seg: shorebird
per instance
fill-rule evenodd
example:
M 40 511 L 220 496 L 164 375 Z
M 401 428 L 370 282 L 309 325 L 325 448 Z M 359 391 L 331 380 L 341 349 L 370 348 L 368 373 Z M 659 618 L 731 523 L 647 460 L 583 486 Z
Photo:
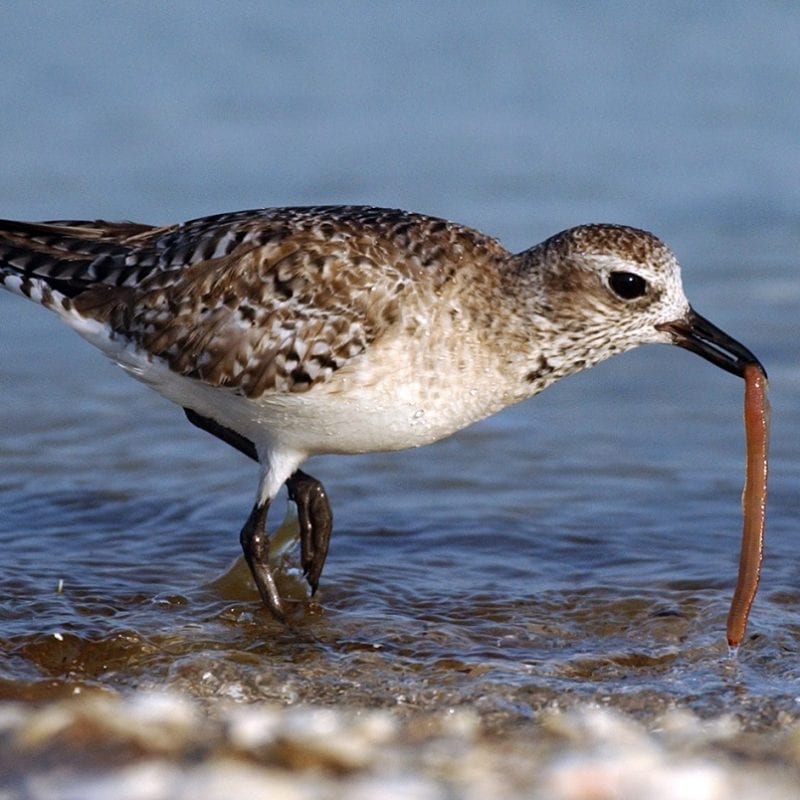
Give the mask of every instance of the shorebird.
M 184 409 L 188 419 L 262 465 L 256 499 L 239 539 L 263 603 L 280 619 L 285 612 L 270 566 L 266 516 L 269 505 L 284 483 L 298 510 L 301 564 L 312 592 L 316 592 L 328 550 L 333 515 L 322 483 L 299 469 L 309 456 L 395 450 L 426 445 L 539 392 L 557 380 L 644 343 L 670 343 L 693 351 L 740 378 L 747 363 L 759 363 L 750 351 L 692 310 L 683 292 L 678 262 L 669 248 L 651 233 L 622 225 L 592 224 L 568 229 L 521 253 L 513 254 L 492 237 L 445 220 L 399 210 L 357 206 L 260 209 L 212 216 L 166 227 L 98 221 L 0 222 L 0 279 L 6 288 L 45 306 L 129 373 Z

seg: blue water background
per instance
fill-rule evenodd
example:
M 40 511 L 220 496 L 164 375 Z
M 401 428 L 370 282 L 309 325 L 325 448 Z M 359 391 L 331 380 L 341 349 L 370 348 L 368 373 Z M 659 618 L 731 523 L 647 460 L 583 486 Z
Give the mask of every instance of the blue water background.
M 565 227 L 584 222 L 619 222 L 653 230 L 672 246 L 683 265 L 686 291 L 696 308 L 759 354 L 770 374 L 774 417 L 768 553 L 752 627 L 769 643 L 762 657 L 798 652 L 800 371 L 798 364 L 800 157 L 800 9 L 791 4 L 490 3 L 32 3 L 8 1 L 0 6 L 0 216 L 27 219 L 104 218 L 166 223 L 226 210 L 287 204 L 370 203 L 422 211 L 473 225 L 518 251 Z M 337 526 L 320 602 L 377 623 L 395 617 L 412 628 L 420 609 L 476 604 L 553 603 L 556 624 L 582 587 L 620 597 L 661 597 L 667 610 L 687 594 L 704 599 L 697 636 L 720 642 L 738 555 L 743 454 L 741 382 L 682 350 L 654 346 L 611 360 L 432 448 L 405 453 L 316 460 L 308 468 L 324 481 L 334 502 Z M 256 491 L 254 467 L 186 424 L 180 412 L 126 377 L 41 310 L 5 294 L 0 297 L 0 536 L 7 636 L 72 621 L 62 605 L 39 598 L 34 611 L 13 612 L 63 575 L 93 596 L 187 591 L 221 571 L 238 550 L 237 533 Z M 765 670 L 758 676 L 766 693 L 791 692 L 785 674 Z M 533 662 L 536 643 L 519 648 Z

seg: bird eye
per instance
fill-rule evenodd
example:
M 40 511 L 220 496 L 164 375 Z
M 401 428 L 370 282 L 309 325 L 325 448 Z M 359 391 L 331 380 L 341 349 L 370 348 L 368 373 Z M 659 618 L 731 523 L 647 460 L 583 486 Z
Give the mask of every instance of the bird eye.
M 639 275 L 633 273 L 621 271 L 610 272 L 608 280 L 609 285 L 613 292 L 625 300 L 632 300 L 641 297 L 647 292 L 648 286 L 647 281 Z

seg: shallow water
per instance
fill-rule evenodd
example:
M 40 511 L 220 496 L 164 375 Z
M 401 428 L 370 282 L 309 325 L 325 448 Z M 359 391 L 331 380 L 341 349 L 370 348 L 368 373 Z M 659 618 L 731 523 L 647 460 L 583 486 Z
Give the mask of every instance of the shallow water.
M 270 621 L 237 558 L 238 534 L 256 491 L 256 466 L 187 423 L 180 412 L 126 377 L 42 310 L 0 294 L 0 653 L 0 696 L 16 716 L 0 719 L 0 749 L 35 708 L 61 713 L 57 699 L 169 690 L 213 717 L 229 704 L 333 707 L 346 716 L 362 708 L 383 709 L 408 724 L 461 710 L 475 715 L 482 736 L 545 736 L 542 713 L 601 704 L 622 713 L 621 723 L 653 729 L 674 708 L 691 712 L 694 727 L 736 719 L 730 751 L 763 765 L 773 737 L 786 734 L 776 759 L 796 771 L 792 730 L 798 719 L 800 561 L 794 539 L 800 507 L 800 372 L 797 365 L 797 162 L 795 148 L 800 108 L 785 101 L 800 74 L 800 17 L 790 9 L 675 12 L 669 20 L 625 13 L 623 25 L 579 9 L 543 4 L 534 20 L 524 4 L 504 3 L 490 19 L 443 2 L 423 20 L 348 5 L 339 17 L 277 5 L 269 20 L 253 9 L 211 23 L 188 6 L 146 15 L 89 4 L 78 20 L 44 8 L 34 38 L 22 5 L 3 22 L 9 39 L 0 58 L 0 95 L 13 110 L 1 135 L 3 217 L 104 216 L 159 221 L 263 204 L 357 201 L 411 207 L 477 225 L 518 249 L 573 223 L 605 219 L 652 227 L 676 247 L 695 307 L 760 355 L 770 375 L 774 419 L 766 561 L 746 640 L 735 660 L 728 655 L 723 632 L 737 567 L 743 473 L 742 382 L 685 352 L 653 347 L 612 360 L 435 446 L 411 452 L 311 460 L 306 469 L 324 482 L 332 500 L 336 528 L 319 594 L 309 600 L 290 546 L 281 563 L 281 590 L 294 598 L 291 628 Z M 58 742 L 29 762 L 44 771 L 66 753 Z M 269 521 L 277 529 L 289 504 L 278 501 Z M 403 728 L 395 744 L 406 752 L 415 736 Z

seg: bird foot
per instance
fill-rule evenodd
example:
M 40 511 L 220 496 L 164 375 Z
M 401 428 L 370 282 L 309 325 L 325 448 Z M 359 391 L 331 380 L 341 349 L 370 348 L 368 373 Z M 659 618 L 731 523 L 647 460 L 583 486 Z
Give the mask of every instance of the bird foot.
M 265 525 L 269 503 L 262 503 L 254 506 L 240 534 L 240 540 L 245 558 L 265 606 L 269 609 L 275 618 L 282 622 L 286 622 L 286 616 L 269 563 L 269 553 L 270 547 Z
M 286 483 L 290 499 L 297 504 L 301 549 L 301 565 L 313 595 L 317 590 L 328 551 L 333 521 L 332 513 L 326 492 L 321 482 L 300 470 L 296 470 Z

